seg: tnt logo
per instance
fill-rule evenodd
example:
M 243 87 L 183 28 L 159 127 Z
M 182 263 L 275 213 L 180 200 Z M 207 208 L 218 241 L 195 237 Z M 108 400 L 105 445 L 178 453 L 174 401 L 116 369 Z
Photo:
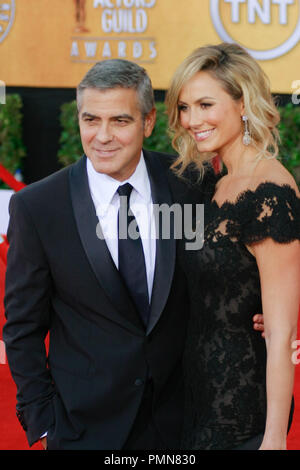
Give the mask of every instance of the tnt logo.
M 288 5 L 295 5 L 295 0 L 263 0 L 262 4 L 257 0 L 224 0 L 226 3 L 231 3 L 232 22 L 240 22 L 240 8 L 241 4 L 247 4 L 248 22 L 252 24 L 256 22 L 256 18 L 258 18 L 265 24 L 271 24 L 271 5 L 277 5 L 279 9 L 279 18 L 280 24 L 287 24 L 288 12 Z
M 276 58 L 286 53 L 299 44 L 300 38 L 300 0 L 210 0 L 210 12 L 213 23 L 218 34 L 223 41 L 230 42 L 237 42 L 244 46 L 253 57 L 258 60 L 268 60 Z

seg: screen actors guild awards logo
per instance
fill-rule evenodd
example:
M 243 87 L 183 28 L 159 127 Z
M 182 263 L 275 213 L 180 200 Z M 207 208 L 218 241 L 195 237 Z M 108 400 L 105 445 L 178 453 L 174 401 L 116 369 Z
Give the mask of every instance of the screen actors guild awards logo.
M 150 14 L 159 0 L 73 0 L 76 21 L 76 25 L 73 31 L 74 35 L 71 39 L 72 40 L 70 51 L 71 61 L 75 63 L 90 63 L 113 58 L 118 58 L 130 60 L 140 63 L 153 63 L 157 57 L 156 40 L 148 31 Z M 95 14 L 100 19 L 95 23 Z M 87 29 L 87 23 L 90 30 Z
M 4 2 L 5 1 L 0 1 L 0 43 L 4 41 L 4 40 L 7 36 L 11 28 L 14 21 L 15 13 L 15 0 L 7 0 Z

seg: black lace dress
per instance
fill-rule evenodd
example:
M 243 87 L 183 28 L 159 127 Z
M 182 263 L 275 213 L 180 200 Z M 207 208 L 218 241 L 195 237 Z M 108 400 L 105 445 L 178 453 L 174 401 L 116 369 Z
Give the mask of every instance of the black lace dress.
M 269 237 L 280 243 L 287 243 L 300 237 L 300 200 L 293 189 L 287 185 L 280 186 L 269 181 L 259 185 L 255 191 L 248 190 L 241 194 L 235 203 L 226 202 L 220 207 L 213 201 L 214 187 L 206 193 L 204 243 L 203 248 L 197 251 L 185 250 L 185 239 L 179 250 L 179 260 L 187 276 L 191 298 L 191 312 L 184 359 L 186 389 L 185 404 L 185 420 L 182 445 L 182 449 L 232 449 L 264 431 L 266 415 L 266 355 L 265 342 L 260 333 L 253 329 L 253 315 L 262 311 L 259 274 L 255 258 L 245 247 Z

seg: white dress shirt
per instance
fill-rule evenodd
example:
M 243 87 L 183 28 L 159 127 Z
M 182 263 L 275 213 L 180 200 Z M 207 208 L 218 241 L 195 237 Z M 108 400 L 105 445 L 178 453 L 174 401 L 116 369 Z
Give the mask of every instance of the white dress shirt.
M 120 197 L 117 191 L 118 187 L 126 183 L 130 183 L 133 187 L 129 203 L 132 211 L 137 221 L 142 242 L 144 253 L 147 277 L 149 300 L 151 299 L 155 266 L 156 244 L 156 234 L 150 183 L 143 155 L 141 153 L 141 157 L 135 171 L 128 180 L 120 182 L 105 174 L 96 172 L 91 162 L 87 158 L 87 172 L 90 191 L 105 241 L 116 266 L 118 269 L 118 213 L 120 205 Z

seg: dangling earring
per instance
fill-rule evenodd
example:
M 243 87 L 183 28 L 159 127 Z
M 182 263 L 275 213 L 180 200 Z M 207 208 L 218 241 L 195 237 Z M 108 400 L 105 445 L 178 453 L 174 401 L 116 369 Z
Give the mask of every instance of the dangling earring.
M 250 145 L 251 143 L 251 136 L 249 131 L 248 122 L 248 116 L 245 115 L 241 117 L 244 122 L 245 126 L 245 131 L 243 137 L 243 144 L 246 145 Z
M 243 144 L 246 146 L 250 145 L 251 141 L 251 138 L 248 125 L 248 118 L 245 114 L 244 116 L 243 114 L 242 119 L 244 122 L 244 126 L 245 128 L 243 138 Z

